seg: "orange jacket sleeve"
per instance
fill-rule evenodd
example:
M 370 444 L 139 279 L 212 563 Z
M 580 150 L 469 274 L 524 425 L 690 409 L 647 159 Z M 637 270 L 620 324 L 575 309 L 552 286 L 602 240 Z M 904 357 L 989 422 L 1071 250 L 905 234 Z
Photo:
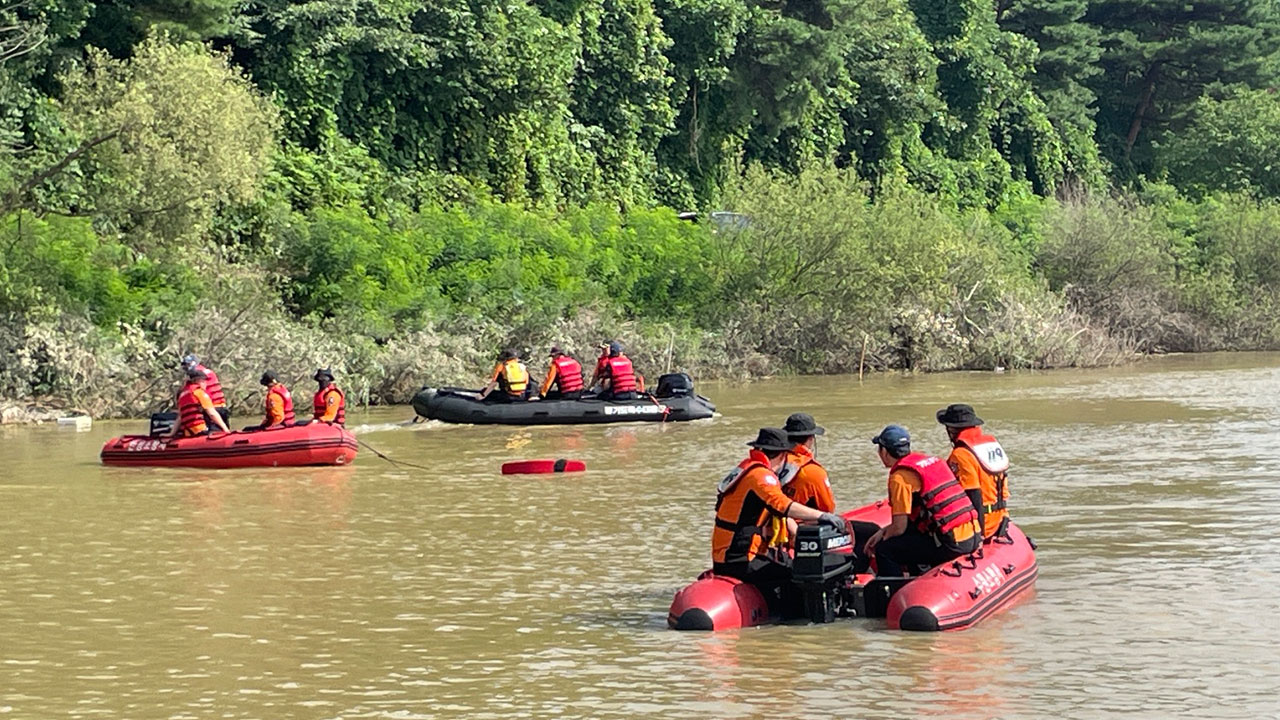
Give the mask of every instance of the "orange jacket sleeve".
M 193 395 L 198 401 L 203 409 L 210 412 L 215 412 L 211 398 L 203 388 L 197 387 L 193 389 Z
M 922 484 L 920 477 L 914 472 L 900 468 L 890 474 L 888 484 L 888 499 L 892 515 L 910 515 L 912 508 L 912 496 L 920 491 Z
M 268 393 L 266 399 L 266 425 L 273 425 L 283 423 L 285 418 L 283 399 L 277 393 Z
M 793 501 L 782 492 L 778 478 L 771 472 L 764 468 L 756 467 L 742 481 L 747 481 L 751 483 L 751 491 L 763 500 L 771 513 L 780 516 L 786 515 Z
M 981 489 L 981 469 L 977 459 L 966 447 L 955 447 L 948 458 L 948 465 L 964 490 L 969 490 Z
M 826 471 L 819 465 L 810 463 L 801 468 L 796 479 L 793 483 L 798 485 L 799 491 L 796 496 L 795 500 L 823 512 L 835 512 L 835 502 Z
M 558 373 L 557 366 L 553 361 L 539 390 L 540 395 L 545 396 L 551 388 L 555 381 Z
M 335 422 L 339 408 L 340 398 L 336 392 L 331 391 L 326 393 L 324 398 L 325 404 L 325 410 L 319 419 L 326 422 Z

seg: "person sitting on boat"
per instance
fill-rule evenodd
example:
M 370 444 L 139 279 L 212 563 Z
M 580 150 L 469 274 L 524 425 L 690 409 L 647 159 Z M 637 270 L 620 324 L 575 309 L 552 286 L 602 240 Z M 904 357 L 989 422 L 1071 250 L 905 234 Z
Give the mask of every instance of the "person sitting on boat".
M 226 403 L 224 391 L 217 374 L 202 364 L 197 355 L 189 354 L 182 359 L 181 364 L 184 371 L 194 369 L 201 371 L 207 378 L 203 387 L 210 398 L 217 412 L 225 425 L 229 420 L 229 414 Z
M 823 523 L 844 531 L 847 527 L 844 519 L 832 513 L 823 512 L 791 500 L 782 492 L 777 473 L 785 463 L 787 453 L 793 446 L 784 430 L 777 428 L 761 428 L 755 441 L 746 444 L 752 448 L 747 457 L 722 479 L 718 487 L 715 518 L 711 542 L 714 573 L 738 578 L 761 588 L 768 599 L 772 597 L 772 590 L 786 584 L 791 578 L 791 555 L 783 549 L 769 546 L 769 521 L 773 518 L 792 518 Z
M 977 521 L 977 513 L 967 495 L 944 461 L 939 458 L 911 452 L 909 435 L 904 427 L 889 424 L 873 440 L 882 464 L 890 470 L 888 480 L 888 501 L 892 517 L 891 524 L 879 530 L 866 541 L 863 551 L 874 554 L 879 576 L 916 575 L 922 566 L 932 567 L 977 550 L 981 543 L 981 533 Z
M 313 397 L 313 420 L 344 426 L 345 422 L 345 396 L 334 382 L 334 375 L 330 369 L 324 368 L 317 370 L 313 377 L 318 383 L 318 390 Z
M 173 428 L 172 437 L 193 437 L 210 433 L 209 424 L 211 422 L 223 432 L 230 432 L 226 423 L 218 412 L 205 388 L 208 378 L 204 372 L 193 367 L 186 370 L 186 381 L 177 398 L 178 421 Z
M 607 369 L 610 355 L 609 348 L 612 342 L 607 340 L 600 343 L 598 347 L 600 354 L 597 359 L 594 371 L 590 381 L 586 386 L 593 390 L 599 390 Z
M 1009 496 L 1007 484 L 1008 458 L 998 441 L 982 431 L 983 420 L 977 416 L 973 408 L 966 404 L 953 404 L 936 412 L 938 423 L 944 425 L 953 447 L 947 462 L 953 473 L 966 491 L 978 512 L 979 522 L 986 539 L 1006 533 L 1009 521 L 1007 502 Z
M 610 342 L 608 359 L 603 368 L 601 397 L 614 400 L 633 400 L 637 398 L 639 386 L 631 360 L 623 354 L 623 345 L 617 340 Z
M 527 399 L 530 379 L 527 367 L 522 363 L 514 350 L 505 348 L 500 354 L 489 381 L 480 393 L 480 399 L 490 402 L 513 402 Z M 495 387 L 500 392 L 494 393 Z
M 584 387 L 582 366 L 575 359 L 564 353 L 560 346 L 552 346 L 550 350 L 551 363 L 546 376 L 539 390 L 539 397 L 551 400 L 566 399 L 564 400 L 578 399 L 581 395 Z
M 264 429 L 275 427 L 286 427 L 294 424 L 296 419 L 291 394 L 285 385 L 279 381 L 275 373 L 268 369 L 261 375 L 260 382 L 266 389 L 264 404 L 264 419 L 259 428 Z
M 827 471 L 816 459 L 817 436 L 825 434 L 825 429 L 817 424 L 809 413 L 797 412 L 788 417 L 783 427 L 794 446 L 788 451 L 783 468 L 778 472 L 784 493 L 794 501 L 824 512 L 835 512 L 836 504 Z M 856 550 L 859 560 L 855 567 L 855 572 L 866 572 L 871 560 L 862 549 L 865 542 L 880 529 L 875 523 L 863 521 L 851 521 Z

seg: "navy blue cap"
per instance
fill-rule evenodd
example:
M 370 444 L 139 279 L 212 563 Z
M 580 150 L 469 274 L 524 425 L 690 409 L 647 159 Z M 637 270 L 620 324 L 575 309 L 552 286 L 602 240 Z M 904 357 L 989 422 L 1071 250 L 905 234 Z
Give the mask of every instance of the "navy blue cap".
M 888 425 L 876 436 L 871 439 L 872 443 L 884 448 L 892 452 L 900 452 L 909 450 L 910 446 L 910 437 L 908 432 L 904 427 L 897 425 Z
M 619 354 L 623 352 L 623 346 L 621 342 L 614 340 L 609 343 L 609 350 L 611 354 Z

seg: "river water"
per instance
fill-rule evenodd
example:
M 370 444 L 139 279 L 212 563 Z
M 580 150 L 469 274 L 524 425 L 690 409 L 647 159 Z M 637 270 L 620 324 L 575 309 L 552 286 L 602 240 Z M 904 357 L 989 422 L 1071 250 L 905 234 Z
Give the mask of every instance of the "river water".
M 0 429 L 0 718 L 231 718 L 786 717 L 798 716 L 995 718 L 1280 717 L 1280 555 L 1280 354 L 1169 357 L 1114 370 L 857 378 L 808 378 L 700 387 L 720 405 L 720 418 L 690 424 L 523 428 L 406 425 L 407 407 L 351 415 L 358 436 L 391 457 L 432 469 L 395 467 L 364 450 L 352 468 L 231 471 L 102 468 L 96 453 L 107 436 L 140 428 L 139 423 L 99 423 L 84 434 L 47 427 Z M 935 635 L 889 632 L 874 620 L 847 620 L 824 626 L 779 626 L 716 634 L 678 633 L 664 627 L 670 597 L 707 565 L 715 486 L 760 425 L 778 425 L 792 411 L 809 410 L 829 432 L 818 448 L 842 510 L 882 495 L 884 475 L 867 440 L 886 422 L 901 422 L 915 433 L 917 449 L 945 453 L 945 436 L 932 413 L 949 402 L 971 402 L 1012 456 L 1013 515 L 1040 546 L 1036 596 L 968 631 Z M 497 470 L 505 459 L 572 456 L 587 461 L 588 473 L 504 478 Z

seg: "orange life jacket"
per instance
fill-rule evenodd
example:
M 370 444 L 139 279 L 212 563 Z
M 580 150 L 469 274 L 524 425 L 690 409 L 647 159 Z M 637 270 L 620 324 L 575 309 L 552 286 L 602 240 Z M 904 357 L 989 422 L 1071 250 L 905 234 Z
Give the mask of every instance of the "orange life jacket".
M 632 392 L 637 389 L 636 378 L 631 360 L 623 355 L 609 357 L 607 365 L 611 381 L 609 390 L 613 393 Z
M 326 387 L 316 392 L 313 401 L 313 418 L 317 420 L 321 419 L 325 414 L 327 410 L 326 397 L 331 393 L 337 393 L 338 397 L 338 409 L 335 417 L 332 423 L 340 425 L 345 425 L 345 398 L 341 390 L 335 384 L 331 384 Z
M 216 373 L 201 364 L 197 364 L 195 367 L 206 375 L 206 380 L 202 382 L 202 387 L 209 396 L 211 402 L 214 407 L 226 407 L 226 402 L 224 392 L 222 386 Z
M 290 391 L 281 383 L 275 381 L 268 388 L 266 407 L 267 420 L 270 421 L 270 398 L 273 394 L 281 398 L 284 416 L 282 423 L 285 426 L 294 424 L 296 418 Z
M 935 535 L 943 544 L 957 547 L 961 544 L 955 539 L 955 530 L 971 522 L 976 528 L 977 514 L 968 496 L 946 463 L 939 458 L 917 453 L 911 453 L 896 462 L 889 472 L 905 467 L 913 470 L 920 476 L 922 486 L 908 519 L 922 533 Z
M 571 357 L 562 354 L 553 357 L 552 363 L 556 369 L 556 383 L 561 393 L 581 391 L 584 387 L 581 365 Z
M 177 400 L 179 419 L 179 425 L 182 436 L 195 436 L 207 433 L 209 428 L 206 421 L 204 408 L 195 391 L 205 392 L 199 384 L 188 382 L 182 389 Z
M 784 511 L 790 502 L 781 492 L 779 483 L 769 466 L 767 456 L 757 450 L 752 450 L 746 458 L 721 480 L 717 490 L 716 514 L 712 537 L 713 562 L 730 563 L 747 561 L 769 550 L 770 517 L 781 512 L 778 508 L 771 508 L 769 499 L 760 495 L 742 480 L 755 472 L 765 475 L 760 489 L 767 494 L 776 490 L 776 501 Z
M 983 471 L 978 483 L 982 491 L 982 510 L 984 515 L 991 515 L 1001 519 L 1008 513 L 1003 511 L 1009 506 L 1009 456 L 1005 455 L 1005 450 L 996 439 L 976 428 L 966 428 L 956 435 L 956 445 L 962 447 L 971 452 Z M 988 521 L 987 528 L 999 523 Z

